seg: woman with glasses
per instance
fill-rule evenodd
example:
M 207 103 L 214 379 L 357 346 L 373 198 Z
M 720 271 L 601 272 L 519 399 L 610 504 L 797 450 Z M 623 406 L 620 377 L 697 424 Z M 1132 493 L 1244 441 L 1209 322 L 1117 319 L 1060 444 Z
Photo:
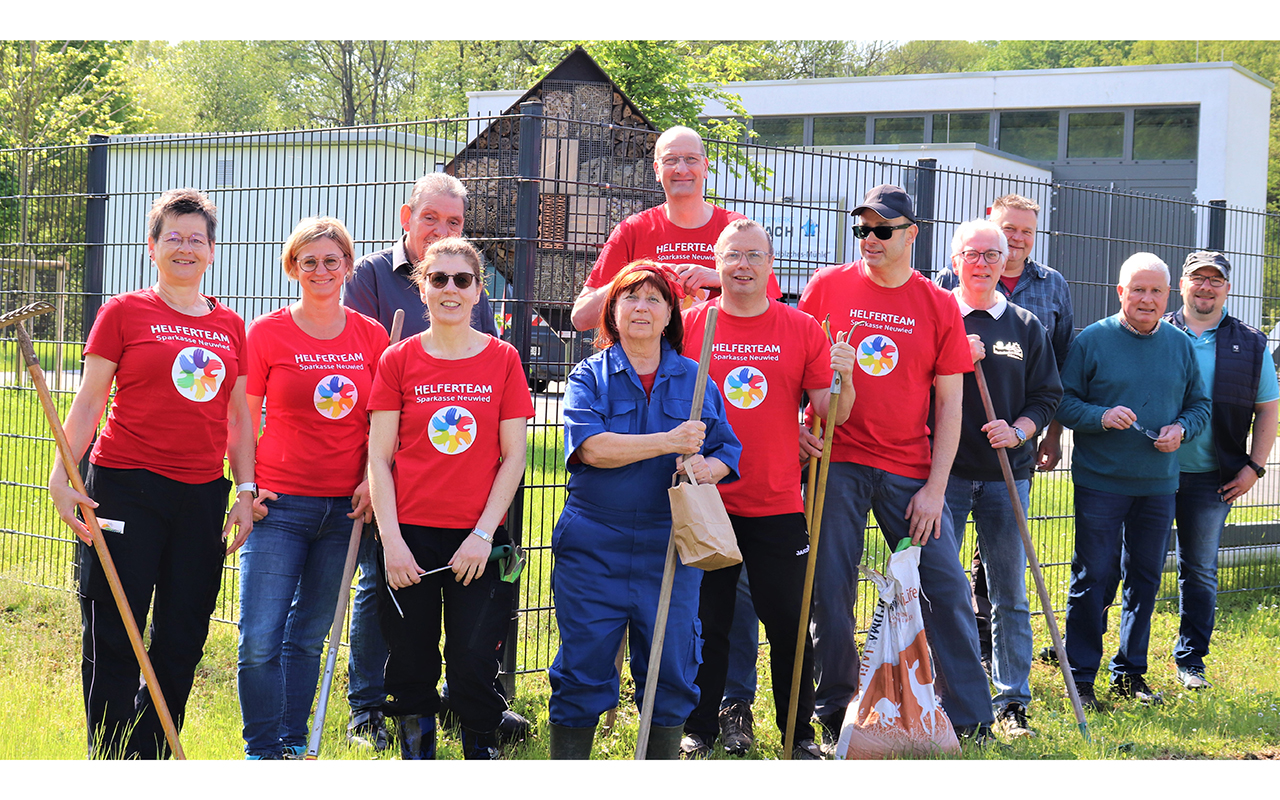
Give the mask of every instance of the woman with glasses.
M 624 633 L 630 624 L 631 671 L 636 683 L 636 704 L 641 705 L 646 691 L 656 691 L 647 753 L 650 759 L 676 759 L 686 719 L 698 703 L 697 674 L 702 640 L 698 612 L 701 569 L 676 565 L 657 685 L 647 683 L 648 664 L 672 521 L 667 491 L 683 458 L 688 458 L 699 484 L 736 480 L 741 447 L 727 421 L 723 402 L 713 380 L 707 383 L 700 421 L 689 420 L 699 364 L 681 355 L 683 331 L 675 272 L 651 261 L 634 261 L 608 285 L 598 323 L 597 353 L 576 366 L 565 391 L 564 421 L 569 497 L 551 537 L 556 562 L 552 583 L 561 646 L 550 669 L 550 758 L 589 759 L 599 715 L 617 705 L 620 677 L 614 660 Z
M 81 383 L 63 426 L 75 457 L 87 450 L 115 385 L 108 417 L 89 457 L 86 497 L 70 488 L 61 460 L 55 460 L 48 488 L 59 516 L 79 536 L 79 592 L 83 623 L 82 673 L 90 757 L 156 759 L 170 752 L 147 687 L 140 687 L 139 668 L 86 525 L 76 516 L 77 504 L 95 508 L 131 610 L 140 629 L 146 629 L 148 612 L 154 599 L 149 655 L 162 693 L 176 724 L 180 726 L 220 586 L 224 556 L 242 545 L 252 528 L 254 437 L 246 399 L 244 324 L 236 313 L 200 290 L 202 276 L 213 263 L 217 207 L 194 189 L 174 189 L 157 197 L 147 217 L 147 251 L 158 272 L 154 286 L 114 296 L 102 305 L 87 340 Z M 239 484 L 234 505 L 226 510 L 231 483 L 224 476 L 224 454 Z
M 474 329 L 470 323 L 472 309 L 480 299 L 482 278 L 479 254 L 467 241 L 453 236 L 430 245 L 412 273 L 431 321 L 429 329 L 388 348 L 381 361 L 371 397 L 370 479 L 382 550 L 379 613 L 389 652 L 385 668 L 386 714 L 395 718 L 402 759 L 435 759 L 441 664 L 439 646 L 442 612 L 450 707 L 460 721 L 465 759 L 498 758 L 497 730 L 507 705 L 494 686 L 511 611 L 513 585 L 502 580 L 498 563 L 489 563 L 493 545 L 507 542 L 504 518 L 525 470 L 526 424 L 535 411 L 520 358 L 511 345 Z
M 286 275 L 300 285 L 300 300 L 255 319 L 248 329 L 248 404 L 255 421 L 261 415 L 265 399 L 266 418 L 257 447 L 258 496 L 253 506 L 255 531 L 240 555 L 240 634 L 237 676 L 247 760 L 301 758 L 306 752 L 309 714 L 316 688 L 323 642 L 334 615 L 353 519 L 372 517 L 365 471 L 368 428 L 366 405 L 378 360 L 388 343 L 381 324 L 341 305 L 341 290 L 352 271 L 352 239 L 342 222 L 331 217 L 302 219 L 282 247 L 281 262 Z

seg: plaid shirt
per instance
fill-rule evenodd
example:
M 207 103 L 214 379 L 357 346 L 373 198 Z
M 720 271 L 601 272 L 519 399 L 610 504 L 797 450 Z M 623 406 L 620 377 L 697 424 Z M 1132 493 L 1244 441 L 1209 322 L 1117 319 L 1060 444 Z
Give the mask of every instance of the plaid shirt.
M 1064 365 L 1069 347 L 1074 338 L 1074 313 L 1069 289 L 1065 278 L 1056 270 L 1028 258 L 1014 290 L 1010 293 L 1000 281 L 997 287 L 1010 301 L 1034 314 L 1044 327 L 1054 349 L 1055 360 L 1060 371 Z M 936 275 L 934 280 L 937 285 L 949 291 L 959 285 L 959 277 L 949 265 Z

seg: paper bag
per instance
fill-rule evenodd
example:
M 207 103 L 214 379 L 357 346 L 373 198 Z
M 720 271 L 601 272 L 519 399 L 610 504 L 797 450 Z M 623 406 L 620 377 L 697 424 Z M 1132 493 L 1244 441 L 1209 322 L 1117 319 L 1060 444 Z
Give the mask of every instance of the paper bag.
M 705 570 L 713 570 L 741 563 L 742 557 L 736 542 L 736 537 L 717 488 L 711 484 L 690 483 L 678 483 L 669 489 L 669 494 L 673 523 L 673 534 L 680 559 L 684 565 Z

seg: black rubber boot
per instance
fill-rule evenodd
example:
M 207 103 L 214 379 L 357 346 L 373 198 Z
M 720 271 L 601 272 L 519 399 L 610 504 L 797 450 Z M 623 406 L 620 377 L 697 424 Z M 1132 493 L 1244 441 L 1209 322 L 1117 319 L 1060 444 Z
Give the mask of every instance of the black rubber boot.
M 589 760 L 596 730 L 594 725 L 588 728 L 574 728 L 550 724 L 549 756 L 550 760 Z
M 684 725 L 666 727 L 652 725 L 649 734 L 648 747 L 646 753 L 646 760 L 674 760 L 680 757 L 680 746 L 684 733 Z
M 402 760 L 436 760 L 436 719 L 434 715 L 427 716 L 412 715 L 396 717 L 396 729 Z
M 478 732 L 463 726 L 461 730 L 461 742 L 465 760 L 498 760 L 501 754 L 498 746 L 497 731 Z

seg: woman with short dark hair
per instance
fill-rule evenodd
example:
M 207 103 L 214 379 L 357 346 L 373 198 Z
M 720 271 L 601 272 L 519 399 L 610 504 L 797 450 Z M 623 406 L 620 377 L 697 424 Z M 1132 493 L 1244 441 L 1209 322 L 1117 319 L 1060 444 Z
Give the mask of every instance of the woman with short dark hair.
M 91 454 L 85 497 L 70 487 L 61 459 L 55 461 L 48 488 L 59 515 L 79 537 L 80 597 L 83 620 L 82 676 L 91 756 L 153 759 L 169 755 L 169 747 L 147 688 L 140 685 L 139 668 L 86 525 L 75 515 L 79 503 L 95 508 L 138 628 L 144 628 L 153 598 L 149 655 L 169 710 L 179 728 L 220 589 L 224 556 L 242 545 L 252 528 L 254 433 L 246 402 L 244 321 L 215 298 L 200 293 L 200 280 L 213 261 L 217 213 L 212 201 L 192 188 L 166 191 L 154 202 L 148 217 L 147 248 L 158 274 L 154 286 L 112 297 L 101 308 L 86 342 L 82 381 L 63 425 L 73 454 L 79 458 L 89 446 L 115 383 L 115 396 Z M 224 454 L 238 483 L 235 504 L 226 511 L 231 483 L 224 476 Z

